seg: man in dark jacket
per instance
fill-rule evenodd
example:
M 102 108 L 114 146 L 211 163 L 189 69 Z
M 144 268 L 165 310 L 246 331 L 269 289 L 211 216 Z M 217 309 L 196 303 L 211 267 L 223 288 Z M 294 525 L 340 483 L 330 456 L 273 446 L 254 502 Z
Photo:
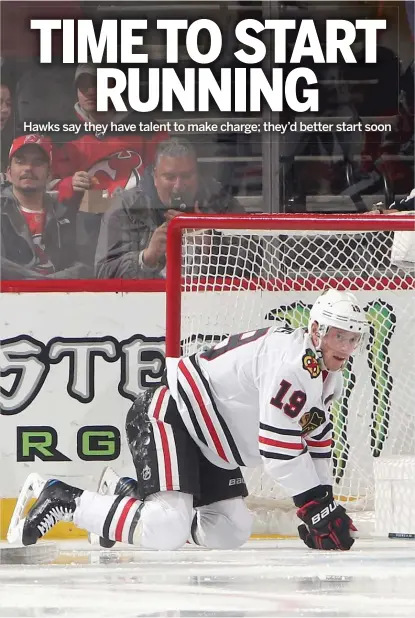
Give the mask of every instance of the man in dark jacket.
M 1 279 L 52 278 L 76 278 L 88 276 L 87 267 L 76 262 L 75 220 L 82 192 L 69 203 L 61 203 L 46 193 L 46 187 L 50 177 L 51 151 L 52 147 L 49 139 L 39 135 L 30 135 L 20 137 L 14 140 L 10 151 L 7 175 L 10 184 L 1 188 Z
M 165 277 L 167 228 L 169 220 L 184 211 L 224 214 L 240 213 L 244 212 L 240 204 L 231 196 L 224 192 L 219 184 L 213 181 L 208 182 L 199 175 L 196 154 L 191 144 L 185 139 L 172 138 L 161 143 L 156 151 L 155 166 L 147 169 L 139 186 L 118 196 L 115 204 L 103 217 L 96 255 L 96 274 L 98 278 L 138 278 L 142 279 L 161 278 Z M 215 266 L 215 274 L 231 274 L 226 269 L 231 269 L 234 274 L 243 276 L 242 272 L 235 272 L 234 268 L 240 263 L 250 263 L 246 252 L 252 250 L 252 260 L 255 250 L 247 240 L 223 237 L 216 232 L 200 238 L 199 252 L 208 251 L 211 257 L 207 261 Z M 226 264 L 225 271 L 221 264 Z

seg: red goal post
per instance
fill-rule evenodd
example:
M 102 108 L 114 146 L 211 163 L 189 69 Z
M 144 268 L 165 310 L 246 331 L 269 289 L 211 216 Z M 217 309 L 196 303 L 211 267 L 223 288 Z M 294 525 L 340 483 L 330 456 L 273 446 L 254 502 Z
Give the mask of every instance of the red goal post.
M 409 213 L 385 215 L 183 215 L 173 219 L 168 228 L 166 299 L 166 355 L 172 357 L 191 353 L 230 334 L 273 325 L 278 321 L 297 327 L 306 325 L 310 306 L 321 291 L 328 287 L 352 291 L 363 305 L 371 326 L 370 344 L 362 358 L 356 358 L 344 371 L 344 389 L 341 400 L 332 407 L 334 429 L 333 452 L 333 467 L 335 494 L 349 510 L 365 512 L 374 510 L 376 465 L 383 457 L 415 457 L 415 381 L 413 355 L 415 340 L 414 217 Z M 290 509 L 291 504 L 272 481 L 259 470 L 245 471 L 254 507 L 259 512 L 257 531 L 269 534 L 290 528 L 277 514 Z

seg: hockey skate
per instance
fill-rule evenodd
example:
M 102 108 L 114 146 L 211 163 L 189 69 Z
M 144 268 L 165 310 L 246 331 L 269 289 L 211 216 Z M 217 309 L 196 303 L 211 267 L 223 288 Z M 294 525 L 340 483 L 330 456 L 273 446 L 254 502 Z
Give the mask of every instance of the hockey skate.
M 23 545 L 27 546 L 35 544 L 41 538 L 57 523 L 61 521 L 69 522 L 73 520 L 73 515 L 77 505 L 76 499 L 80 497 L 83 492 L 83 490 L 70 486 L 58 480 L 51 479 L 45 483 L 43 488 L 39 496 L 25 518 L 23 525 L 21 538 Z
M 133 478 L 127 477 L 119 477 L 112 468 L 108 466 L 104 470 L 98 483 L 97 492 L 102 495 L 120 495 L 124 497 L 128 496 L 132 497 L 136 497 L 137 482 Z M 101 537 L 93 533 L 89 533 L 88 536 L 89 543 L 93 545 L 99 544 L 103 548 L 109 549 L 113 547 L 115 543 L 115 541 Z
M 46 480 L 36 473 L 31 473 L 26 479 L 22 487 L 19 495 L 11 518 L 7 535 L 7 539 L 10 544 L 17 543 L 15 542 L 21 543 L 22 534 L 24 522 L 24 513 L 29 502 L 33 497 L 38 498 L 46 483 Z

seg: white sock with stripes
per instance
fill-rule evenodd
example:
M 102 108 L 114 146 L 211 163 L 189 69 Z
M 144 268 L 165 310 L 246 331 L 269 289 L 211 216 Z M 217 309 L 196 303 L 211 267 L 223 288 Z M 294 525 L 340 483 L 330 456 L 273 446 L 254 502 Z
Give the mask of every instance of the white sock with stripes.
M 84 491 L 80 497 L 78 506 L 74 513 L 73 521 L 79 527 L 91 532 L 112 540 L 121 541 L 127 543 L 133 543 L 133 533 L 138 522 L 143 503 L 139 500 L 129 497 L 122 498 L 119 496 L 103 495 L 88 491 Z
M 88 491 L 84 491 L 80 497 L 73 518 L 74 523 L 79 527 L 109 539 L 131 544 L 148 549 L 170 550 L 177 549 L 185 544 L 190 532 L 192 516 L 193 495 L 175 491 L 164 491 L 153 494 L 143 502 L 130 497 L 126 497 L 103 495 Z

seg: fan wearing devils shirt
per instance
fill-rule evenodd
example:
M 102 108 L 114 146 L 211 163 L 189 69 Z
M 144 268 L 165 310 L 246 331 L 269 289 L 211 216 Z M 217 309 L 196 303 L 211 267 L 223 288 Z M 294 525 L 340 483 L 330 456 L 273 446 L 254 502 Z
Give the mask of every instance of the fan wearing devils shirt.
M 54 150 L 54 158 L 53 173 L 56 179 L 50 186 L 59 192 L 60 200 L 71 198 L 75 192 L 92 189 L 105 190 L 111 195 L 120 190 L 137 187 L 145 167 L 153 162 L 155 149 L 158 143 L 169 137 L 165 132 L 151 134 L 113 132 L 108 129 L 105 133 L 99 130 L 92 132 L 81 131 L 75 139 L 62 145 Z M 114 123 L 130 124 L 137 120 L 135 114 L 111 112 L 96 112 L 97 91 L 96 82 L 96 66 L 89 64 L 78 65 L 75 75 L 75 83 L 77 94 L 77 101 L 74 106 L 74 123 L 90 122 L 96 125 Z
M 7 175 L 10 185 L 4 188 L 1 193 L 1 279 L 40 278 L 44 277 L 65 278 L 78 278 L 88 276 L 87 268 L 76 261 L 76 245 L 75 220 L 81 196 L 63 204 L 45 192 L 50 175 L 52 143 L 49 139 L 39 135 L 33 134 L 17 138 L 13 141 L 10 151 Z

